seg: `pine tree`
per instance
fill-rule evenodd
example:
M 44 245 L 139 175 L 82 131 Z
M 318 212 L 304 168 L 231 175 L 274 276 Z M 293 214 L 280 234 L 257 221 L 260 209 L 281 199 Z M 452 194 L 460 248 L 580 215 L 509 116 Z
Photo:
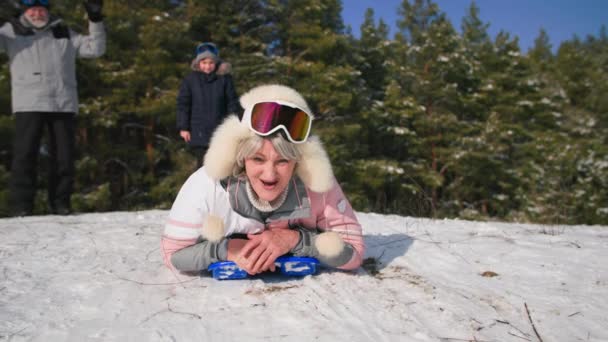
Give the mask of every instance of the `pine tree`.
M 341 19 L 341 2 L 337 0 L 280 0 L 274 8 L 274 39 L 270 51 L 273 63 L 269 66 L 277 71 L 274 81 L 295 87 L 308 99 L 312 102 L 317 113 L 327 119 L 343 115 L 348 112 L 356 101 L 357 87 L 353 88 L 358 76 L 351 64 L 350 55 L 349 38 L 343 34 L 344 26 Z
M 576 106 L 584 104 L 586 97 L 591 91 L 591 62 L 587 56 L 583 53 L 583 44 L 577 37 L 573 41 L 562 43 L 559 48 L 557 53 L 556 64 L 559 79 L 567 94 L 570 102 Z
M 490 38 L 487 31 L 489 24 L 483 22 L 479 16 L 480 14 L 480 9 L 473 0 L 467 10 L 467 15 L 463 18 L 461 26 L 463 39 L 467 42 L 469 46 L 481 46 L 490 43 Z
M 408 41 L 413 45 L 420 46 L 424 45 L 432 24 L 439 20 L 445 20 L 445 14 L 441 13 L 438 6 L 430 0 L 416 0 L 411 4 L 409 0 L 403 0 L 398 10 L 398 13 L 402 19 L 398 21 L 398 27 L 402 36 L 401 39 Z
M 562 43 L 559 48 L 552 74 L 563 85 L 569 101 L 561 113 L 563 122 L 559 138 L 554 145 L 554 152 L 549 159 L 552 173 L 552 193 L 553 197 L 547 200 L 548 213 L 558 221 L 568 223 L 582 222 L 591 223 L 608 222 L 608 209 L 605 204 L 608 200 L 608 193 L 605 180 L 608 176 L 606 140 L 606 126 L 601 117 L 607 107 L 603 107 L 600 93 L 606 91 L 607 72 L 605 66 L 608 59 L 608 45 L 600 30 L 600 37 L 589 36 L 584 43 L 577 38 L 571 41 Z
M 553 57 L 551 46 L 548 34 L 545 30 L 541 28 L 538 36 L 534 42 L 534 46 L 529 50 L 528 55 L 533 63 L 538 66 L 540 72 L 546 72 L 549 64 L 551 64 Z
M 594 38 L 587 42 L 586 52 L 592 57 L 592 68 L 591 83 L 592 81 L 591 91 L 587 99 L 587 107 L 595 113 L 599 122 L 599 126 L 604 130 L 608 130 L 608 97 L 604 95 L 608 92 L 608 35 L 606 25 L 601 27 L 598 38 Z M 604 135 L 605 141 L 608 141 L 608 137 Z
M 378 25 L 375 24 L 374 13 L 373 9 L 368 8 L 365 14 L 365 18 L 360 29 L 361 37 L 357 43 L 358 53 L 361 57 L 358 68 L 361 72 L 361 78 L 365 81 L 367 90 L 371 94 L 370 99 L 375 100 L 381 100 L 383 97 L 388 70 L 387 64 L 389 63 L 388 54 L 391 43 L 388 39 L 388 27 L 381 18 Z
M 394 210 L 413 215 L 431 215 L 438 212 L 441 194 L 450 168 L 450 158 L 454 134 L 460 129 L 461 103 L 459 93 L 460 89 L 468 89 L 467 80 L 462 71 L 468 68 L 462 53 L 460 39 L 443 13 L 439 12 L 437 5 L 429 1 L 418 0 L 413 3 L 403 1 L 400 11 L 402 18 L 398 23 L 401 30 L 396 36 L 396 42 L 389 61 L 391 80 L 385 92 L 384 101 L 376 103 L 367 117 L 370 134 L 370 152 L 375 158 L 364 163 L 359 168 L 365 171 L 372 171 L 388 181 L 373 187 L 380 190 L 371 194 L 375 199 L 372 204 L 375 211 Z

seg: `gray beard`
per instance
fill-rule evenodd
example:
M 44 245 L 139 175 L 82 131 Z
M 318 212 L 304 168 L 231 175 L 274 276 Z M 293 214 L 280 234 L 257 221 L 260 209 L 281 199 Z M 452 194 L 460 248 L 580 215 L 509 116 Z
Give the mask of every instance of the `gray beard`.
M 22 25 L 28 28 L 31 28 L 39 30 L 44 28 L 49 24 L 50 20 L 50 18 L 49 18 L 44 22 L 33 22 L 28 18 L 24 15 L 22 15 L 20 19 Z

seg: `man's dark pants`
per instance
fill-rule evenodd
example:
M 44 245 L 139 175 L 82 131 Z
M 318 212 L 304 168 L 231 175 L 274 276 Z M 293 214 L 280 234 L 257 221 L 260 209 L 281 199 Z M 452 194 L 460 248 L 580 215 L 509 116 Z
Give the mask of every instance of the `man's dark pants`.
M 14 213 L 27 215 L 32 213 L 37 186 L 37 171 L 38 157 L 42 135 L 46 126 L 48 130 L 48 150 L 49 156 L 48 179 L 48 194 L 49 206 L 53 212 L 56 209 L 69 209 L 75 173 L 74 167 L 75 151 L 75 113 L 21 112 L 17 112 L 15 116 L 15 136 L 13 144 L 13 155 L 11 171 L 10 192 L 10 201 Z

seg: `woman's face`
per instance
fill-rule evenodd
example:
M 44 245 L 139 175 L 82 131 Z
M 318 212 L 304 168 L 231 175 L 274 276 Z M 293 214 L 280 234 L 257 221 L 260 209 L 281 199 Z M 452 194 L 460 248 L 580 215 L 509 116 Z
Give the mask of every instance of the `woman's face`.
M 278 198 L 287 187 L 292 176 L 296 164 L 296 160 L 289 160 L 285 159 L 277 152 L 272 144 L 269 140 L 264 139 L 262 147 L 252 156 L 245 160 L 245 170 L 249 181 L 253 189 L 260 199 L 270 202 Z
M 214 71 L 216 66 L 216 62 L 212 59 L 210 58 L 206 58 L 199 61 L 199 69 L 204 73 L 208 74 Z
M 45 7 L 39 6 L 35 6 L 27 9 L 24 13 L 28 20 L 33 26 L 37 28 L 44 27 L 48 22 L 49 18 L 48 11 Z

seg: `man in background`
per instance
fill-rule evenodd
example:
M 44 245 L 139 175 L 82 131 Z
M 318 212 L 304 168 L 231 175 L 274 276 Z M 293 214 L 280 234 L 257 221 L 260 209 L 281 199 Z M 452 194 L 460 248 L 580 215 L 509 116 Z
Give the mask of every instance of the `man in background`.
M 15 119 L 15 134 L 11 169 L 10 192 L 10 203 L 13 216 L 24 216 L 33 214 L 37 183 L 37 163 L 43 129 L 48 128 L 49 169 L 48 174 L 48 201 L 50 213 L 66 215 L 71 213 L 70 201 L 74 183 L 75 137 L 75 116 L 78 110 L 78 102 L 76 78 L 76 57 L 93 58 L 101 56 L 105 52 L 106 37 L 102 14 L 103 0 L 87 0 L 83 3 L 89 18 L 89 34 L 85 35 L 74 32 L 60 19 L 50 14 L 50 0 L 0 0 L 4 19 L 0 15 L 0 53 L 6 53 L 9 59 L 11 79 L 12 109 Z M 13 15 L 6 15 L 6 11 L 14 11 Z

